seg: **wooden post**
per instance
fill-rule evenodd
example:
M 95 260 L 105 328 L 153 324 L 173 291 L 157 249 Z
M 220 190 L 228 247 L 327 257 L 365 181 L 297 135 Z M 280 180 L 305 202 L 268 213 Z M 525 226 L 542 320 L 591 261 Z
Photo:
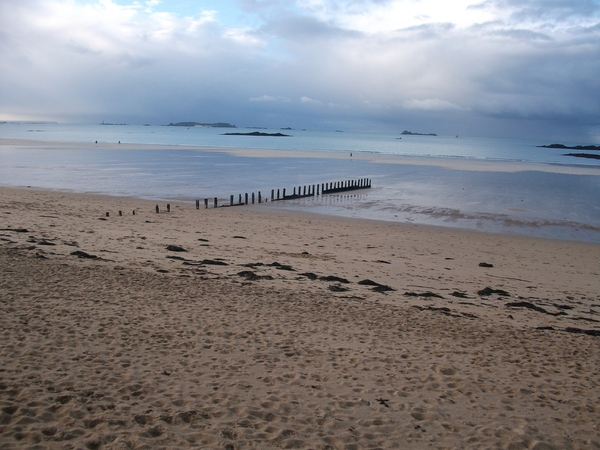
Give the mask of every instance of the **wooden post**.
M 286 194 L 286 190 L 284 187 L 283 189 L 283 199 L 285 199 Z
M 255 196 L 254 192 L 252 192 L 251 197 L 252 204 L 256 203 L 255 202 Z
M 123 214 L 121 210 L 120 209 L 118 213 L 119 215 L 120 216 L 124 215 Z
M 274 199 L 274 189 L 272 189 L 271 192 L 271 201 L 275 200 Z
M 306 185 L 304 186 L 303 195 L 306 195 Z
M 159 213 L 160 209 L 159 211 L 159 207 L 157 204 L 155 208 L 156 213 Z
M 280 189 L 277 189 L 277 200 L 281 199 L 280 198 Z
M 233 206 L 234 199 L 234 195 L 230 195 L 230 206 Z
M 238 202 L 241 206 L 242 202 L 242 194 L 239 194 L 239 200 Z
M 204 202 L 205 204 L 205 208 L 208 209 L 208 198 L 205 198 Z
M 217 197 L 214 197 L 214 208 L 217 208 L 218 204 L 218 200 Z
M 196 201 L 196 209 L 198 210 L 200 206 L 200 201 L 198 198 Z
M 106 212 L 106 217 L 109 217 L 109 212 Z
M 261 201 L 261 193 L 259 190 L 258 195 L 258 202 L 260 205 Z
M 294 187 L 293 194 L 294 198 L 296 195 L 296 187 Z
M 135 210 L 133 210 L 132 213 L 132 215 L 135 215 Z
M 167 204 L 167 212 L 170 212 L 171 208 L 170 209 L 170 204 Z
M 248 193 L 245 193 L 245 203 L 247 206 L 248 202 Z

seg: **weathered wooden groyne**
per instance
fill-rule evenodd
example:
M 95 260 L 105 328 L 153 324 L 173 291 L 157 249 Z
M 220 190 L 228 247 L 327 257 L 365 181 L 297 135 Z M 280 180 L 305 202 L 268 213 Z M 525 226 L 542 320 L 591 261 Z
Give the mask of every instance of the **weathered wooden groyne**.
M 347 180 L 332 182 L 308 185 L 293 187 L 289 192 L 286 188 L 280 189 L 272 189 L 270 194 L 270 201 L 279 201 L 304 198 L 350 191 L 371 188 L 371 179 L 365 178 L 354 180 Z M 238 193 L 237 199 L 234 195 L 230 195 L 229 201 L 219 205 L 217 197 L 204 199 L 204 207 L 208 209 L 210 202 L 214 208 L 244 205 L 268 202 L 269 198 L 264 196 L 259 190 L 256 196 L 253 191 L 249 196 L 248 192 L 243 195 Z M 200 209 L 200 200 L 196 200 L 196 209 Z

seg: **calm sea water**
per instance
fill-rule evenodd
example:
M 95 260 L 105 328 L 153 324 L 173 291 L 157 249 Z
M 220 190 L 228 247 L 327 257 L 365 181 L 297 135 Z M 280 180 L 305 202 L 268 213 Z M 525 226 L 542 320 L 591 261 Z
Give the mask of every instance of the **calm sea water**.
M 153 126 L 121 126 L 0 123 L 0 137 L 62 142 L 112 142 L 165 145 L 163 150 L 93 150 L 79 151 L 42 148 L 38 146 L 17 150 L 5 145 L 0 147 L 0 184 L 7 186 L 26 186 L 162 200 L 194 201 L 198 199 L 219 197 L 221 203 L 228 201 L 230 194 L 257 192 L 270 196 L 271 190 L 335 181 L 368 177 L 373 180 L 373 188 L 352 193 L 270 203 L 260 207 L 300 209 L 325 214 L 393 221 L 430 224 L 600 243 L 600 161 L 563 156 L 564 151 L 535 147 L 549 142 L 536 142 L 437 136 L 406 136 L 369 132 L 290 130 L 260 130 L 287 133 L 289 138 L 222 136 L 227 131 L 255 131 L 246 129 L 194 128 Z M 390 155 L 399 160 L 392 164 L 375 163 L 354 158 L 270 157 L 234 156 L 224 152 L 179 150 L 176 145 L 190 145 L 207 147 L 294 150 L 341 153 Z M 489 161 L 485 171 L 448 169 L 431 163 L 449 160 Z M 499 168 L 503 162 L 519 163 L 519 171 L 504 171 Z M 584 168 L 585 174 L 559 174 L 561 168 Z M 419 164 L 402 164 L 402 156 L 418 157 Z M 550 167 L 549 171 L 538 171 L 536 163 Z

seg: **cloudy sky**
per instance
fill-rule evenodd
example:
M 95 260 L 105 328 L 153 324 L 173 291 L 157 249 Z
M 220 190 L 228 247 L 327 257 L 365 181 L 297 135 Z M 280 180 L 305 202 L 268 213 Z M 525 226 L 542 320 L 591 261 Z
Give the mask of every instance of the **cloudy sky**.
M 239 127 L 254 126 L 278 128 L 408 130 L 453 135 L 572 140 L 579 142 L 600 142 L 600 0 L 136 0 L 0 0 L 0 120 L 50 120 L 62 122 L 114 122 L 163 124 L 176 121 L 231 122 Z

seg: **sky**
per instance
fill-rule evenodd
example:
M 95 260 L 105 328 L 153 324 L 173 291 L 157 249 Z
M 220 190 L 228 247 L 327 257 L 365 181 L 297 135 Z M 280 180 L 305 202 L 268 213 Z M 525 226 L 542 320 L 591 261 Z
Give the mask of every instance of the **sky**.
M 72 123 L 96 123 L 165 124 L 182 121 L 227 122 L 243 127 L 409 131 L 436 134 L 600 143 L 600 0 L 133 0 L 0 0 L 0 120 L 45 120 Z

